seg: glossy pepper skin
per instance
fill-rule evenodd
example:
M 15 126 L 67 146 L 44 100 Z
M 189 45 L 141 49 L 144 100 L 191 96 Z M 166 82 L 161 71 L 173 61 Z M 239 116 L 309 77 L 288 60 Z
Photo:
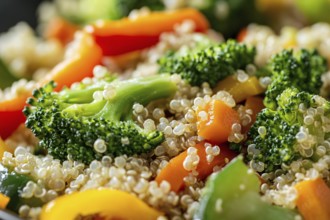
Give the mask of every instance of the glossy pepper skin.
M 56 89 L 59 90 L 65 87 L 69 87 L 72 83 L 81 81 L 84 77 L 91 77 L 95 66 L 101 63 L 102 57 L 102 52 L 99 46 L 95 42 L 91 36 L 85 32 L 77 32 L 74 40 L 67 50 L 67 57 L 53 68 L 42 80 L 38 82 L 38 86 L 40 87 L 51 81 L 55 81 L 57 85 Z M 0 137 L 4 139 L 8 137 L 17 129 L 19 125 L 25 122 L 25 117 L 22 111 L 26 105 L 26 99 L 32 95 L 32 91 L 26 91 L 10 99 L 0 101 Z
M 26 204 L 32 207 L 37 207 L 42 205 L 42 201 L 39 199 L 32 197 L 31 199 L 27 199 L 20 197 L 20 193 L 29 181 L 32 181 L 31 177 L 27 176 L 28 175 L 19 174 L 13 171 L 9 171 L 7 168 L 2 165 L 0 165 L 0 192 L 5 195 L 11 198 L 6 208 L 12 211 L 17 212 L 18 212 L 19 209 L 21 205 Z
M 211 176 L 206 185 L 206 190 L 202 198 L 200 207 L 196 214 L 195 219 L 211 220 L 216 219 L 255 220 L 279 220 L 277 219 L 286 220 L 294 220 L 297 213 L 291 210 L 285 209 L 281 207 L 271 205 L 261 200 L 259 193 L 259 188 L 260 182 L 256 174 L 245 165 L 240 155 L 234 159 L 221 171 Z
M 86 26 L 85 30 L 93 36 L 96 42 L 102 49 L 104 55 L 111 56 L 121 55 L 130 52 L 144 49 L 155 45 L 159 40 L 160 35 L 165 32 L 172 32 L 177 24 L 181 24 L 184 20 L 190 20 L 194 22 L 195 26 L 194 30 L 198 32 L 205 32 L 209 27 L 208 21 L 206 19 L 201 13 L 194 9 L 189 8 L 175 11 L 153 12 L 148 15 L 139 17 L 135 19 L 124 18 L 116 21 L 102 20 L 96 22 L 90 25 Z
M 155 220 L 160 216 L 164 214 L 155 209 L 150 207 L 137 197 L 126 192 L 118 190 L 104 188 L 102 189 L 92 189 L 58 197 L 44 206 L 40 215 L 40 220 L 60 220 L 64 219 L 69 220 L 81 219 L 78 217 L 91 217 L 94 219 L 115 219 L 144 220 Z

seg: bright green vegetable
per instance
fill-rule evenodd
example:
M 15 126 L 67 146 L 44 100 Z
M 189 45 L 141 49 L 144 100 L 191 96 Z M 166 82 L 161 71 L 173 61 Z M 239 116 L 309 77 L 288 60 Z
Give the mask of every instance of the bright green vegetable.
M 181 51 L 169 53 L 160 59 L 158 62 L 160 66 L 159 73 L 165 73 L 178 74 L 193 86 L 199 86 L 203 84 L 201 83 L 208 82 L 212 88 L 221 80 L 234 73 L 238 69 L 244 69 L 249 64 L 253 63 L 256 52 L 254 47 L 249 47 L 243 44 L 238 43 L 233 40 L 229 40 L 225 43 L 205 47 L 205 43 L 202 47 L 198 47 L 189 51 L 181 52 Z
M 29 205 L 31 207 L 37 207 L 42 205 L 42 201 L 40 199 L 33 197 L 29 199 L 23 198 L 20 195 L 23 189 L 29 181 L 32 181 L 31 177 L 27 176 L 28 175 L 19 174 L 13 171 L 10 172 L 7 168 L 0 164 L 0 192 L 5 195 L 11 198 L 6 208 L 17 213 L 21 205 L 25 204 Z
M 202 196 L 201 205 L 194 219 L 212 220 L 217 219 L 254 220 L 279 220 L 277 219 L 286 220 L 293 220 L 297 214 L 293 211 L 269 204 L 262 200 L 259 194 L 259 188 L 260 182 L 254 172 L 250 172 L 247 166 L 243 163 L 241 155 L 231 161 L 223 170 L 216 174 L 213 174 L 207 182 L 205 190 Z
M 213 29 L 217 30 L 221 33 L 226 37 L 234 37 L 242 28 L 246 27 L 249 23 L 255 22 L 262 23 L 261 15 L 256 9 L 255 1 L 239 0 L 206 0 L 202 1 L 187 1 L 189 6 L 195 7 L 201 11 L 208 19 Z
M 312 0 L 295 0 L 296 4 L 298 8 L 303 14 L 310 22 L 330 22 L 329 12 L 330 8 L 330 1 L 328 0 L 316 0 L 310 1 Z
M 24 111 L 27 117 L 26 126 L 31 129 L 36 136 L 40 139 L 40 145 L 48 150 L 48 153 L 59 159 L 64 160 L 70 157 L 75 160 L 89 163 L 95 159 L 99 159 L 104 155 L 109 155 L 116 156 L 125 154 L 130 155 L 145 153 L 160 144 L 164 139 L 163 133 L 156 131 L 146 131 L 137 125 L 132 119 L 132 107 L 136 102 L 145 105 L 154 100 L 171 97 L 176 91 L 176 85 L 171 80 L 169 75 L 156 76 L 137 78 L 124 81 L 102 82 L 97 82 L 91 85 L 82 85 L 76 89 L 66 89 L 58 93 L 53 91 L 54 85 L 50 84 L 33 92 L 34 98 L 29 99 L 29 103 L 32 107 L 27 107 Z M 93 96 L 99 97 L 94 100 Z
M 316 151 L 316 147 L 324 141 L 329 136 L 330 132 L 329 126 L 330 124 L 329 120 L 324 120 L 330 116 L 330 103 L 320 96 L 310 94 L 306 92 L 301 92 L 295 88 L 288 88 L 281 93 L 277 98 L 277 110 L 267 108 L 258 114 L 255 124 L 251 128 L 248 134 L 248 159 L 252 161 L 252 165 L 261 163 L 263 168 L 259 170 L 260 172 L 264 170 L 268 172 L 281 168 L 284 164 L 288 165 L 295 160 L 302 158 L 314 160 L 318 158 Z
M 13 82 L 17 81 L 18 80 L 9 69 L 2 59 L 0 57 L 0 89 L 4 89 L 11 86 Z
M 69 10 L 66 8 L 60 8 L 60 11 L 64 17 L 71 21 L 75 23 L 82 23 L 82 24 L 91 22 L 95 21 L 99 19 L 107 19 L 116 20 L 128 16 L 131 11 L 135 9 L 139 9 L 143 7 L 147 7 L 152 10 L 164 10 L 164 3 L 160 0 L 92 0 L 94 1 L 86 0 L 79 0 L 74 10 Z
M 264 100 L 265 106 L 269 108 L 274 110 L 277 106 L 276 101 L 277 96 L 283 91 L 287 88 L 292 87 L 298 88 L 299 90 L 308 92 L 314 94 L 319 94 L 322 84 L 321 77 L 327 70 L 327 64 L 326 59 L 319 55 L 319 53 L 315 50 L 310 51 L 302 49 L 295 53 L 291 50 L 284 50 L 278 54 L 271 60 L 269 65 L 272 72 L 272 83 L 268 87 L 266 92 L 266 96 Z

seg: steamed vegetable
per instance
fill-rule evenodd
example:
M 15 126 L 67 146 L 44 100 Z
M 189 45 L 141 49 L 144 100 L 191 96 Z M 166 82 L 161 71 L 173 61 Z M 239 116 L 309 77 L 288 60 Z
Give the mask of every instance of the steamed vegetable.
M 305 220 L 312 220 L 316 217 L 320 220 L 326 220 L 330 219 L 330 189 L 321 177 L 315 179 L 311 180 L 305 180 L 296 184 L 295 188 L 296 188 L 298 196 L 296 202 L 298 209 L 302 215 Z
M 84 24 L 92 22 L 100 19 L 111 20 L 116 20 L 128 16 L 131 11 L 135 9 L 140 9 L 143 7 L 147 7 L 151 10 L 160 10 L 164 9 L 164 3 L 160 0 L 100 0 L 92 0 L 94 1 L 86 0 L 80 0 L 76 6 L 75 10 L 69 10 L 66 8 L 60 8 L 60 14 L 71 22 L 80 24 Z
M 65 89 L 60 92 L 54 92 L 55 85 L 51 83 L 33 92 L 34 98 L 29 98 L 28 103 L 32 106 L 25 108 L 24 112 L 27 116 L 26 125 L 40 140 L 40 146 L 48 150 L 48 153 L 61 160 L 65 160 L 69 157 L 75 160 L 83 162 L 87 164 L 95 159 L 99 159 L 104 155 L 109 155 L 116 156 L 125 154 L 130 155 L 145 153 L 151 150 L 164 140 L 164 134 L 158 131 L 147 131 L 137 125 L 132 119 L 132 108 L 135 103 L 139 103 L 145 105 L 154 100 L 171 97 L 176 92 L 176 86 L 167 75 L 159 76 L 155 76 L 145 77 L 122 81 L 112 81 L 113 77 L 109 76 L 90 85 L 82 84 L 76 89 Z
M 306 92 L 301 92 L 295 88 L 288 88 L 281 93 L 276 99 L 276 103 L 277 109 L 273 110 L 269 108 L 263 109 L 257 116 L 256 121 L 251 128 L 248 134 L 248 159 L 252 160 L 252 164 L 259 164 L 260 169 L 257 171 L 274 171 L 285 164 L 288 165 L 292 162 L 298 159 L 302 159 L 317 160 L 316 148 L 321 142 L 327 138 L 330 132 L 329 127 L 329 121 L 323 119 L 329 117 L 330 113 L 330 102 L 320 96 L 310 94 Z M 315 115 L 308 114 L 315 111 Z
M 155 179 L 159 184 L 163 181 L 166 181 L 171 184 L 171 191 L 177 192 L 185 187 L 185 177 L 188 177 L 191 170 L 187 170 L 188 167 L 185 167 L 184 163 L 187 158 L 189 150 L 186 150 L 169 161 L 168 165 L 162 169 Z M 214 167 L 217 166 L 220 168 L 224 166 L 232 159 L 237 156 L 225 146 L 221 146 L 218 154 L 214 155 L 211 162 L 207 161 L 206 147 L 204 146 L 205 142 L 202 142 L 195 145 L 197 152 L 195 152 L 194 156 L 198 156 L 199 162 L 195 169 L 198 173 L 197 177 L 200 181 L 206 178 L 213 172 Z
M 257 77 L 255 76 L 247 76 L 247 79 L 243 81 L 238 79 L 238 74 L 234 74 L 234 75 L 229 76 L 219 82 L 215 88 L 216 91 L 224 90 L 229 92 L 233 97 L 236 102 L 237 103 L 238 103 L 245 100 L 249 97 L 256 95 L 258 95 L 264 93 L 265 89 L 261 86 Z
M 216 144 L 220 144 L 228 141 L 228 137 L 232 131 L 232 126 L 235 124 L 240 124 L 239 114 L 231 107 L 224 102 L 220 100 L 214 100 L 209 102 L 203 107 L 199 108 L 197 112 L 198 117 L 197 122 L 197 131 L 198 135 L 202 137 L 206 140 Z
M 239 69 L 244 69 L 249 64 L 253 63 L 255 54 L 256 54 L 255 48 L 240 44 L 232 40 L 228 40 L 227 42 L 219 45 L 212 45 L 206 48 L 205 47 L 194 49 L 185 53 L 180 52 L 171 52 L 162 57 L 158 62 L 160 66 L 159 73 L 165 73 L 178 74 L 193 86 L 200 86 L 205 82 L 209 83 L 211 87 L 215 87 L 218 82 L 224 79 L 228 76 L 234 74 L 235 71 Z
M 327 69 L 327 63 L 325 58 L 319 55 L 319 53 L 315 50 L 310 51 L 308 50 L 302 49 L 294 53 L 293 50 L 284 50 L 278 54 L 270 61 L 270 65 L 272 73 L 272 82 L 268 87 L 266 91 L 266 96 L 264 102 L 265 106 L 271 109 L 276 109 L 276 99 L 279 94 L 287 88 L 294 87 L 302 91 L 305 91 L 314 94 L 319 94 L 322 84 L 321 75 L 325 73 Z
M 222 33 L 226 37 L 233 37 L 238 33 L 240 29 L 246 26 L 252 22 L 260 23 L 263 21 L 261 15 L 257 10 L 255 0 L 251 1 L 241 0 L 206 0 L 202 1 L 188 1 L 188 5 L 196 8 L 202 12 L 206 16 L 210 22 L 212 28 Z
M 27 204 L 31 207 L 37 207 L 42 205 L 42 201 L 40 199 L 36 198 L 33 197 L 28 199 L 24 198 L 22 198 L 20 194 L 28 182 L 33 180 L 28 175 L 20 174 L 13 171 L 8 170 L 7 168 L 0 164 L 0 193 L 10 198 L 9 202 L 6 206 L 6 208 L 17 213 L 21 205 Z
M 78 218 L 105 219 L 123 219 L 138 220 L 142 219 L 147 220 L 155 220 L 163 214 L 147 205 L 137 197 L 126 192 L 112 189 L 107 189 L 93 189 L 62 196 L 46 204 L 43 208 L 40 216 L 40 220 L 56 220 L 61 219 L 74 220 Z M 64 213 L 63 210 L 67 210 Z
M 259 194 L 259 188 L 260 182 L 254 172 L 250 172 L 247 166 L 243 163 L 241 155 L 231 161 L 223 170 L 216 174 L 213 174 L 208 180 L 206 184 L 204 194 L 203 193 L 200 207 L 196 214 L 195 219 L 211 220 L 216 219 L 255 220 L 279 220 L 277 219 L 286 220 L 294 220 L 297 214 L 294 211 L 275 206 L 263 201 Z
M 170 32 L 174 30 L 175 25 L 180 24 L 186 20 L 190 20 L 194 22 L 195 26 L 195 31 L 204 32 L 209 28 L 208 22 L 204 16 L 196 10 L 187 8 L 175 11 L 153 12 L 147 15 L 138 17 L 134 19 L 126 18 L 116 21 L 109 21 L 105 20 L 101 22 L 96 22 L 86 27 L 85 30 L 93 35 L 96 42 L 102 49 L 104 55 L 113 56 L 147 48 L 156 44 L 159 40 L 160 35 L 165 32 Z
M 75 38 L 71 46 L 67 48 L 67 54 L 65 59 L 54 67 L 38 84 L 42 86 L 51 81 L 56 81 L 58 90 L 66 86 L 70 86 L 72 83 L 81 81 L 84 78 L 93 75 L 93 68 L 102 61 L 102 53 L 98 45 L 96 45 L 91 36 L 84 32 L 80 32 Z M 0 137 L 6 138 L 16 130 L 20 124 L 24 123 L 25 117 L 22 111 L 26 103 L 27 98 L 31 95 L 32 91 L 25 91 L 10 99 L 0 101 L 0 121 L 3 121 L 0 125 Z

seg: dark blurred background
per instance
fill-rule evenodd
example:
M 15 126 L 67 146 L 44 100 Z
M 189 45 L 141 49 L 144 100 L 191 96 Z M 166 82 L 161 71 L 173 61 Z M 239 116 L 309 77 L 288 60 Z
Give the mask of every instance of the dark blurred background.
M 25 21 L 29 23 L 32 27 L 35 27 L 37 22 L 37 17 L 36 12 L 37 6 L 43 1 L 41 0 L 0 0 L 0 33 L 3 32 L 7 31 L 8 29 L 16 24 L 20 21 Z

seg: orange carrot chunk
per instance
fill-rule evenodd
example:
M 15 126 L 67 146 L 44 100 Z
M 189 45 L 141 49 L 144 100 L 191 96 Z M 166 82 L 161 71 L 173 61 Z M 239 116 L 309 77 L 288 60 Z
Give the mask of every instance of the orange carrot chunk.
M 227 141 L 232 129 L 232 125 L 235 123 L 240 123 L 239 116 L 237 112 L 221 100 L 214 100 L 208 103 L 207 103 L 205 107 L 198 110 L 197 112 L 198 118 L 197 125 L 197 129 L 198 135 L 202 137 L 206 140 L 216 144 L 220 144 Z
M 326 184 L 322 178 L 318 178 L 316 179 L 303 181 L 295 185 L 298 195 L 296 202 L 299 211 L 303 217 L 304 220 L 330 220 L 330 188 Z
M 170 160 L 168 164 L 163 168 L 157 176 L 155 180 L 160 184 L 164 180 L 170 183 L 172 191 L 177 192 L 184 188 L 185 184 L 184 178 L 188 176 L 190 172 L 184 168 L 184 162 L 188 155 L 187 150 L 180 154 Z M 208 162 L 206 157 L 207 157 L 205 150 L 204 142 L 196 144 L 195 148 L 197 149 L 197 154 L 199 158 L 199 162 L 196 168 L 198 174 L 197 179 L 202 180 L 206 178 L 212 173 L 215 166 L 223 167 L 232 159 L 237 155 L 225 146 L 220 147 L 220 154 L 214 157 L 212 161 Z
M 243 133 L 249 132 L 248 131 L 255 121 L 258 113 L 263 109 L 265 108 L 264 104 L 263 103 L 263 98 L 256 96 L 251 96 L 249 97 L 248 97 L 245 103 L 244 109 L 247 110 L 249 109 L 252 110 L 251 118 L 251 122 L 246 125 L 243 125 L 242 127 Z

